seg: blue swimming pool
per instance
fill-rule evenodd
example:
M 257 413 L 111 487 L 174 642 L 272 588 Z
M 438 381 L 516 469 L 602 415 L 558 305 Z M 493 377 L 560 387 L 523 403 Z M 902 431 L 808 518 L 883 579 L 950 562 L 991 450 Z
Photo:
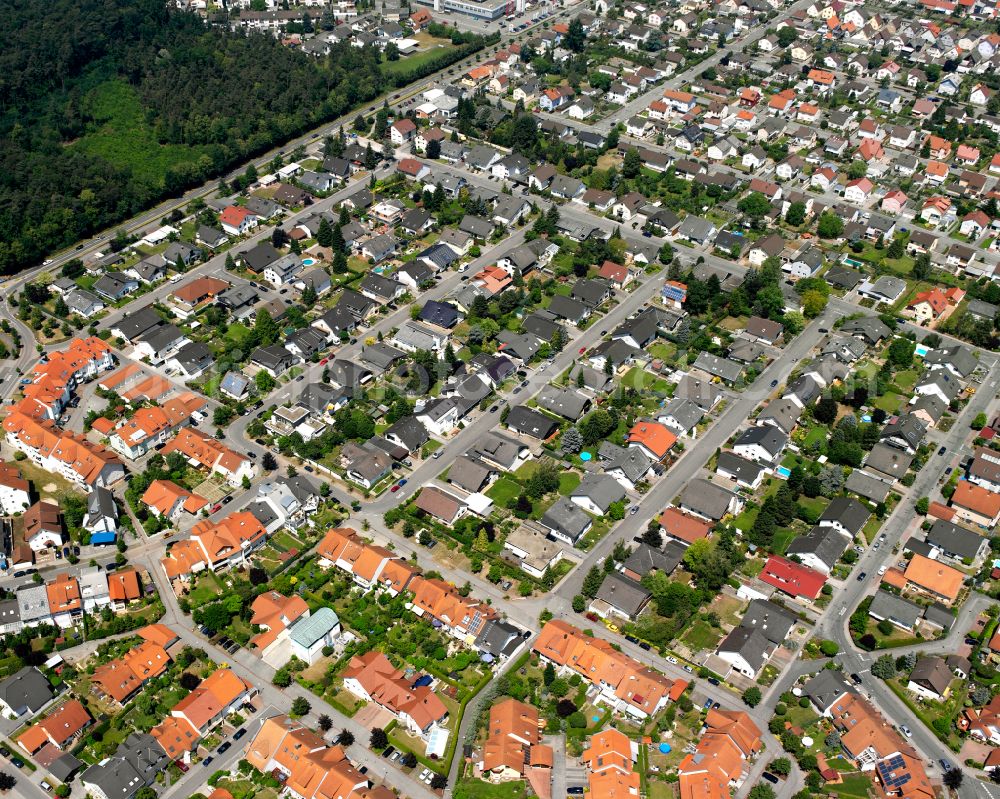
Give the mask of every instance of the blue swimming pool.
M 314 265 L 316 262 L 316 260 L 310 257 L 302 259 L 302 265 L 308 267 Z
M 790 476 L 791 472 L 788 468 L 783 466 L 779 466 L 776 470 L 778 475 L 786 479 Z
M 930 348 L 925 345 L 921 344 L 915 344 L 915 354 L 922 358 L 926 356 Z

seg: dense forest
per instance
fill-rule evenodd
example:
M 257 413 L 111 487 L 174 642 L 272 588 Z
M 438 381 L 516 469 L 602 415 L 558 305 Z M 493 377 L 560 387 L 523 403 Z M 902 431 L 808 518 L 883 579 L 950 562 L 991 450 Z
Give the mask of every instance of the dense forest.
M 399 78 L 383 76 L 378 49 L 338 45 L 322 60 L 285 48 L 272 35 L 239 33 L 206 25 L 195 15 L 167 10 L 163 0 L 24 0 L 9 7 L 0 34 L 0 272 L 7 274 L 37 263 L 44 255 L 125 218 L 163 198 L 171 196 L 379 95 Z M 482 45 L 478 40 L 447 52 L 450 61 Z M 442 65 L 436 59 L 423 74 Z

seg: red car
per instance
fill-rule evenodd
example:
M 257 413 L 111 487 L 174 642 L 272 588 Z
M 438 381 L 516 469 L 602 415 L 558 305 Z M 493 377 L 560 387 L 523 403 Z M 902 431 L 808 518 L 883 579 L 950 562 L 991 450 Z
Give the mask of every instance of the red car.
M 222 509 L 222 504 L 221 502 L 216 504 L 212 507 L 210 512 L 213 513 L 217 512 Z
M 329 359 L 330 358 L 324 358 L 319 362 L 321 366 L 322 365 L 326 365 L 328 363 Z
M 394 492 L 398 491 L 400 487 L 398 484 L 395 484 L 391 487 L 390 492 Z
M 586 347 L 581 347 L 579 350 L 579 354 L 583 354 L 586 350 Z
M 188 772 L 189 766 L 185 764 L 182 760 L 179 759 L 173 762 L 175 766 L 184 773 Z

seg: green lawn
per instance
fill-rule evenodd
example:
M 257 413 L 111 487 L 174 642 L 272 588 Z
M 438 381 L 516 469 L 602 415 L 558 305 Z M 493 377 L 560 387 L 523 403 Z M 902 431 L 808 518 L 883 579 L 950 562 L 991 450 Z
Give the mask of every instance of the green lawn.
M 190 604 L 194 608 L 212 601 L 218 598 L 222 592 L 222 587 L 215 575 L 207 572 L 199 576 L 197 586 L 190 594 L 189 599 Z
M 382 64 L 381 69 L 383 74 L 391 78 L 417 70 L 428 62 L 445 54 L 447 50 L 455 48 L 451 43 L 442 41 L 439 45 L 407 57 L 401 58 L 397 61 L 388 61 Z
M 624 376 L 621 381 L 622 388 L 635 388 L 639 393 L 648 392 L 654 392 L 658 395 L 662 395 L 666 393 L 668 385 L 664 380 L 657 378 L 653 375 L 640 367 L 636 366 L 629 370 Z
M 159 187 L 168 169 L 184 163 L 196 164 L 201 156 L 209 157 L 209 148 L 159 143 L 155 132 L 146 122 L 141 100 L 136 90 L 123 81 L 112 79 L 101 83 L 85 96 L 81 104 L 84 116 L 93 120 L 86 133 L 70 146 L 88 155 L 103 158 L 120 168 L 130 170 L 137 180 Z
M 494 784 L 478 779 L 467 779 L 458 783 L 453 792 L 454 799 L 522 799 L 526 794 L 525 781 L 514 781 Z
M 875 399 L 873 403 L 875 407 L 880 408 L 888 414 L 896 414 L 904 402 L 904 397 L 893 392 L 887 392 L 887 393 Z
M 842 796 L 857 797 L 860 799 L 867 799 L 872 786 L 871 780 L 862 774 L 858 773 L 856 774 L 842 775 L 843 783 L 838 785 L 832 786 L 838 795 Z
M 813 511 L 817 515 L 822 514 L 828 503 L 823 497 L 810 498 L 803 495 L 796 502 L 806 508 Z
M 796 534 L 794 530 L 787 528 L 779 528 L 775 532 L 771 549 L 775 554 L 784 555 L 789 545 Z
M 523 489 L 521 485 L 515 481 L 507 477 L 502 477 L 486 490 L 486 495 L 493 500 L 499 506 L 506 507 L 508 501 L 518 496 L 522 493 Z
M 745 510 L 737 516 L 733 523 L 740 530 L 745 533 L 751 529 L 760 509 L 756 507 L 752 507 Z
M 575 472 L 563 472 L 560 476 L 558 492 L 565 497 L 580 484 L 581 478 L 579 474 Z
M 905 391 L 908 391 L 912 389 L 917 381 L 918 377 L 918 372 L 915 370 L 907 370 L 897 373 L 894 377 L 893 382 L 896 386 Z
M 722 630 L 713 627 L 703 620 L 697 619 L 688 629 L 680 640 L 686 644 L 694 651 L 708 650 L 716 647 L 722 636 Z
M 828 434 L 828 428 L 822 425 L 814 425 L 809 429 L 803 442 L 803 445 L 807 447 L 817 443 L 825 442 Z

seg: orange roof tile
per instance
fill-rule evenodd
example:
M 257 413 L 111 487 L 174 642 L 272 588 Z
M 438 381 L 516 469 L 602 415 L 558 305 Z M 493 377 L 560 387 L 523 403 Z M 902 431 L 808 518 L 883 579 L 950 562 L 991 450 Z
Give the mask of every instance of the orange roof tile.
M 965 480 L 960 480 L 956 486 L 955 491 L 951 499 L 951 504 L 988 518 L 993 519 L 1000 515 L 1000 494 L 992 492 L 980 486 Z
M 638 444 L 648 449 L 656 458 L 663 459 L 677 441 L 677 436 L 664 424 L 652 421 L 640 420 L 629 431 L 628 440 L 629 444 Z
M 175 632 L 165 625 L 161 623 L 154 623 L 141 628 L 136 633 L 145 640 L 158 645 L 166 649 L 174 643 L 179 640 L 179 636 Z
M 937 595 L 945 597 L 953 601 L 957 597 L 963 583 L 965 575 L 957 570 L 945 564 L 931 560 L 919 554 L 914 554 L 905 569 L 904 576 L 908 582 Z

